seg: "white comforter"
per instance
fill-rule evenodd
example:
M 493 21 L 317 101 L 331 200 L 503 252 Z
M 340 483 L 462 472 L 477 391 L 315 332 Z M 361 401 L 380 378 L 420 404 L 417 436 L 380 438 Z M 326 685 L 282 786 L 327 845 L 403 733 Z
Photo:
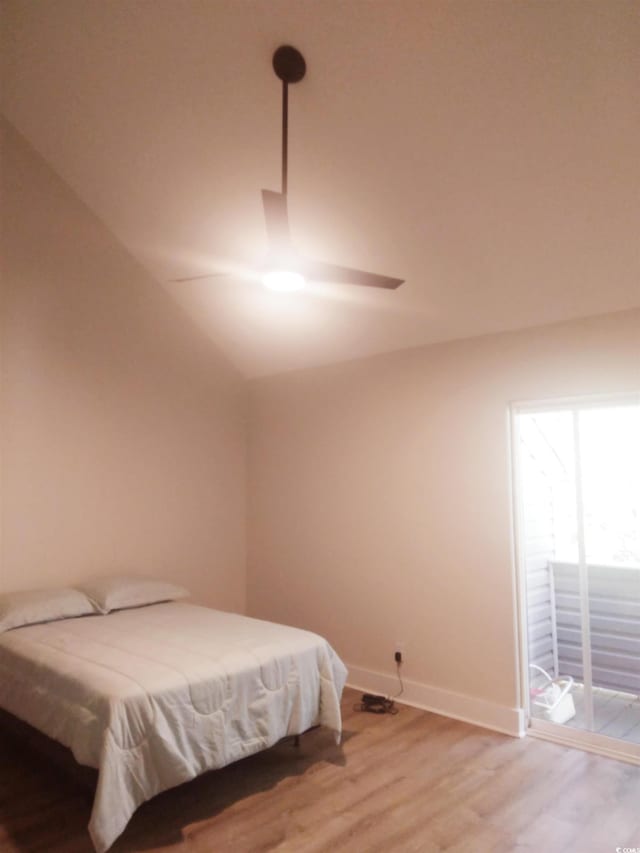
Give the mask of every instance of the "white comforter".
M 161 791 L 270 746 L 286 735 L 298 734 L 319 722 L 341 733 L 340 697 L 346 676 L 346 669 L 324 638 L 305 631 L 182 603 L 166 603 L 99 616 L 91 616 L 17 629 L 0 635 L 0 706 L 69 747 L 78 762 L 99 769 L 98 783 L 89 830 L 98 853 L 110 847 L 139 805 Z

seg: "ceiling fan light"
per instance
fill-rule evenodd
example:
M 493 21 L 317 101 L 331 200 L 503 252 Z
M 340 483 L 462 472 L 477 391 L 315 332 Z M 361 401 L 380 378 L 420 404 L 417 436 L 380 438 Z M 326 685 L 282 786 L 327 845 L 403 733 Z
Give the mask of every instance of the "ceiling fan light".
M 262 280 L 263 285 L 271 290 L 280 291 L 295 291 L 301 289 L 306 285 L 306 281 L 304 277 L 301 273 L 290 270 L 280 269 L 273 269 L 268 271 L 263 275 Z

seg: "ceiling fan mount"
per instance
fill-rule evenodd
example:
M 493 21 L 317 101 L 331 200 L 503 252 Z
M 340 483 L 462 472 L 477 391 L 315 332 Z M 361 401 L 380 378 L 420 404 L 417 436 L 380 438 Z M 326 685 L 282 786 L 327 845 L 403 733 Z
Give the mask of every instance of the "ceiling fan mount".
M 269 254 L 259 273 L 265 286 L 275 290 L 296 290 L 304 287 L 307 281 L 348 284 L 396 290 L 404 280 L 314 260 L 301 256 L 293 246 L 290 235 L 288 209 L 288 85 L 302 81 L 306 73 L 306 63 L 300 51 L 289 45 L 282 45 L 273 53 L 272 64 L 276 75 L 282 82 L 282 175 L 281 192 L 262 189 L 263 206 L 269 246 Z M 173 280 L 178 283 L 216 276 L 221 273 L 209 273 Z
M 274 71 L 280 80 L 287 84 L 296 83 L 303 79 L 306 72 L 306 63 L 302 54 L 295 48 L 289 45 L 283 45 L 276 50 L 273 56 L 272 63 Z

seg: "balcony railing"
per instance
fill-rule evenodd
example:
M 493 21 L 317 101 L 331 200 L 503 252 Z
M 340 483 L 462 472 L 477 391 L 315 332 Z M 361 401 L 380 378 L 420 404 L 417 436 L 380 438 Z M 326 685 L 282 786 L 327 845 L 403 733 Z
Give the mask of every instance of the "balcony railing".
M 588 566 L 589 603 L 592 671 L 593 686 L 635 694 L 640 694 L 640 567 L 626 567 L 594 564 Z M 550 600 L 555 608 L 552 617 L 552 654 L 557 663 L 559 675 L 572 675 L 579 682 L 582 678 L 582 641 L 578 567 L 576 563 L 549 561 Z

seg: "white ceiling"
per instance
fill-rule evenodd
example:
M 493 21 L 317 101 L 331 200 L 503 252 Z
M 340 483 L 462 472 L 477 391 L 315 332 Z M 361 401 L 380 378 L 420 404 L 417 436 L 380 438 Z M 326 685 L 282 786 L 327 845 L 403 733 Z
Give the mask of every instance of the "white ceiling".
M 398 292 L 380 292 L 348 286 L 320 286 L 295 294 L 273 294 L 242 275 L 171 287 L 174 293 L 247 377 L 448 339 L 556 321 L 640 305 L 640 6 L 637 2 L 441 0 L 55 0 L 10 0 L 4 3 L 3 108 L 8 117 L 163 286 L 171 278 L 222 266 L 244 271 L 267 251 L 259 189 L 280 187 L 280 86 L 269 65 L 278 44 L 294 43 L 307 57 L 308 76 L 290 90 L 290 202 L 293 236 L 300 249 L 324 260 L 406 278 Z

